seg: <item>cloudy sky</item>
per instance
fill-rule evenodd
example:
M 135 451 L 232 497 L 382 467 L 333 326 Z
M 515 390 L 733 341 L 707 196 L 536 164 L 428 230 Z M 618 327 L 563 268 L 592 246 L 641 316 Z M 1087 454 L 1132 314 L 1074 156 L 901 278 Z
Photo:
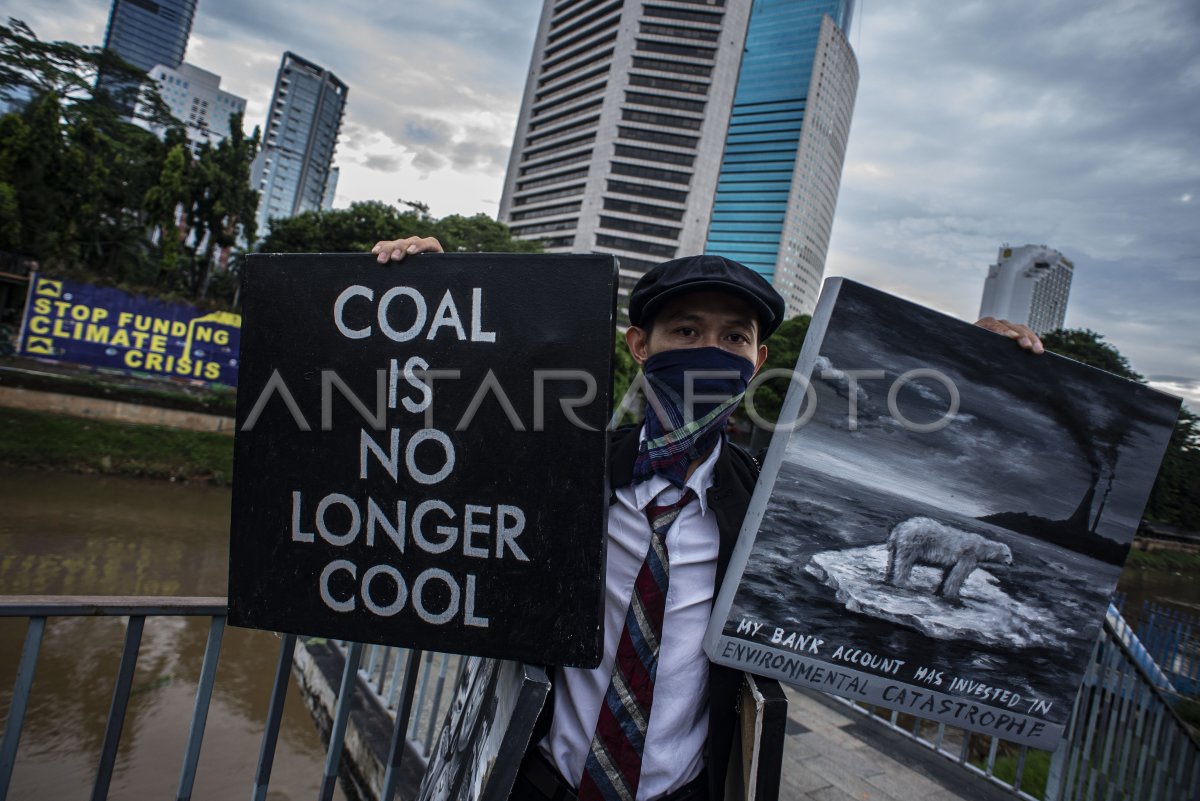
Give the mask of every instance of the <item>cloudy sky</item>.
M 1062 251 L 1077 264 L 1066 324 L 1100 331 L 1158 386 L 1200 405 L 1200 5 L 1193 0 L 1084 0 L 932 3 L 919 0 L 861 0 L 849 38 L 859 58 L 861 78 L 826 274 L 848 276 L 966 319 L 977 316 L 984 275 L 1000 244 L 1045 243 Z M 392 4 L 352 0 L 200 0 L 187 60 L 223 75 L 223 87 L 248 99 L 247 125 L 262 124 L 282 51 L 288 48 L 335 71 L 351 88 L 337 161 L 341 168 L 337 205 L 357 200 L 423 200 L 435 214 L 496 212 L 541 2 L 537 0 L 413 0 Z M 107 0 L 3 0 L 3 14 L 25 19 L 42 38 L 100 44 L 107 17 Z

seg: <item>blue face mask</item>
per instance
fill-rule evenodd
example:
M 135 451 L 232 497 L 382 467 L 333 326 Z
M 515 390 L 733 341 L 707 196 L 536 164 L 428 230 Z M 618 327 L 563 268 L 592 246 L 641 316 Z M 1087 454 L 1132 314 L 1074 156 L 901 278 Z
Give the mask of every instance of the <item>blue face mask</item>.
M 678 487 L 683 487 L 690 466 L 707 455 L 720 437 L 729 418 L 738 406 L 755 371 L 755 364 L 747 359 L 717 347 L 678 349 L 657 353 L 645 361 L 643 370 L 647 383 L 646 438 L 641 444 L 633 473 L 634 483 L 644 481 L 656 474 L 662 475 Z

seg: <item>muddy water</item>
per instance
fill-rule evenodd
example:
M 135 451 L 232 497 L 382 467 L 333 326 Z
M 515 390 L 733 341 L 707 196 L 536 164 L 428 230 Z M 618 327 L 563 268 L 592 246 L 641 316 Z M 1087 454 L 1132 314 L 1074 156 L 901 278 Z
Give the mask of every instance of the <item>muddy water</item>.
M 214 487 L 16 470 L 0 466 L 0 594 L 224 596 L 226 591 L 229 490 Z M 123 618 L 52 618 L 45 633 L 9 798 L 87 798 L 93 782 L 124 633 Z M 174 798 L 208 629 L 208 619 L 152 618 L 147 621 L 110 799 Z M 272 633 L 226 629 L 193 798 L 247 798 L 251 792 L 279 641 Z M 293 681 L 289 691 L 271 783 L 271 800 L 316 798 L 325 753 Z M 0 618 L 0 719 L 6 719 L 26 621 Z

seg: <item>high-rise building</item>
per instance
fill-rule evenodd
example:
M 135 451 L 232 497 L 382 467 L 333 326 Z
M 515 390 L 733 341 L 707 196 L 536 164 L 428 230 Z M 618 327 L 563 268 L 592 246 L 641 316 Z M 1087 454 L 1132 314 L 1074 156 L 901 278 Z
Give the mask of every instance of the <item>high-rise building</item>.
M 337 187 L 340 176 L 340 168 L 334 165 L 330 170 L 326 183 L 325 191 L 322 202 L 322 208 L 326 210 L 332 209 L 335 200 Z
M 236 113 L 245 114 L 246 99 L 220 89 L 220 76 L 185 62 L 176 69 L 161 64 L 151 68 L 150 77 L 158 83 L 161 96 L 174 117 L 184 123 L 189 141 L 196 152 L 205 144 L 215 145 L 230 134 L 230 116 Z M 158 133 L 153 126 L 146 126 Z
M 754 4 L 719 0 L 545 0 L 498 215 L 520 239 L 540 239 L 548 252 L 602 252 L 621 257 L 620 305 L 624 307 L 633 284 L 649 267 L 665 259 L 706 251 L 742 259 L 780 285 L 792 313 L 811 309 L 807 296 L 788 292 L 788 282 L 801 283 L 794 271 L 776 265 L 802 264 L 798 255 L 806 243 L 820 279 L 857 80 L 856 61 L 841 31 L 849 24 L 853 0 L 758 0 Z M 808 119 L 816 130 L 804 137 Z
M 857 61 L 844 33 L 850 26 L 854 0 L 756 0 L 748 29 L 705 250 L 744 263 L 769 279 L 787 302 L 787 316 L 812 312 L 820 290 L 858 82 Z
M 104 41 L 104 49 L 112 51 L 131 64 L 147 72 L 159 64 L 177 69 L 183 62 L 193 21 L 197 0 L 113 0 Z
M 1074 267 L 1073 263 L 1056 250 L 1043 245 L 1028 244 L 1020 247 L 1001 246 L 996 264 L 990 265 L 984 285 L 979 317 L 989 316 L 1027 325 L 1040 335 L 1063 327 Z
M 282 58 L 266 123 L 262 147 L 252 170 L 261 194 L 258 216 L 259 235 L 267 233 L 269 218 L 286 218 L 304 211 L 323 209 L 349 87 L 330 71 L 289 51 Z
M 749 12 L 750 3 L 619 0 L 584 0 L 575 3 L 545 0 L 500 206 L 500 217 L 519 239 L 541 239 L 547 252 L 608 252 L 620 256 L 620 305 L 624 307 L 633 284 L 652 265 L 675 256 L 699 253 L 703 249 Z

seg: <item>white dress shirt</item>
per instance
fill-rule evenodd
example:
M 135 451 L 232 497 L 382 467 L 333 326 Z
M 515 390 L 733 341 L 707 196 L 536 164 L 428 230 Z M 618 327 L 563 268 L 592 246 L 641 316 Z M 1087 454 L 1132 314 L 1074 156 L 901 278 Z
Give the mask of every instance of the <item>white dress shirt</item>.
M 669 581 L 654 692 L 636 801 L 651 799 L 679 788 L 700 774 L 708 731 L 708 661 L 701 644 L 711 611 L 720 539 L 714 515 L 709 513 L 706 494 L 712 484 L 714 467 L 722 446 L 719 441 L 711 454 L 692 473 L 685 483 L 698 497 L 684 507 L 667 532 Z M 539 747 L 565 778 L 579 786 L 602 701 L 609 687 L 615 657 L 636 578 L 646 555 L 652 533 L 644 509 L 661 494 L 660 504 L 676 501 L 682 492 L 657 474 L 647 481 L 615 489 L 616 503 L 609 507 L 605 579 L 604 654 L 600 666 L 593 670 L 561 668 L 557 671 L 552 726 Z

